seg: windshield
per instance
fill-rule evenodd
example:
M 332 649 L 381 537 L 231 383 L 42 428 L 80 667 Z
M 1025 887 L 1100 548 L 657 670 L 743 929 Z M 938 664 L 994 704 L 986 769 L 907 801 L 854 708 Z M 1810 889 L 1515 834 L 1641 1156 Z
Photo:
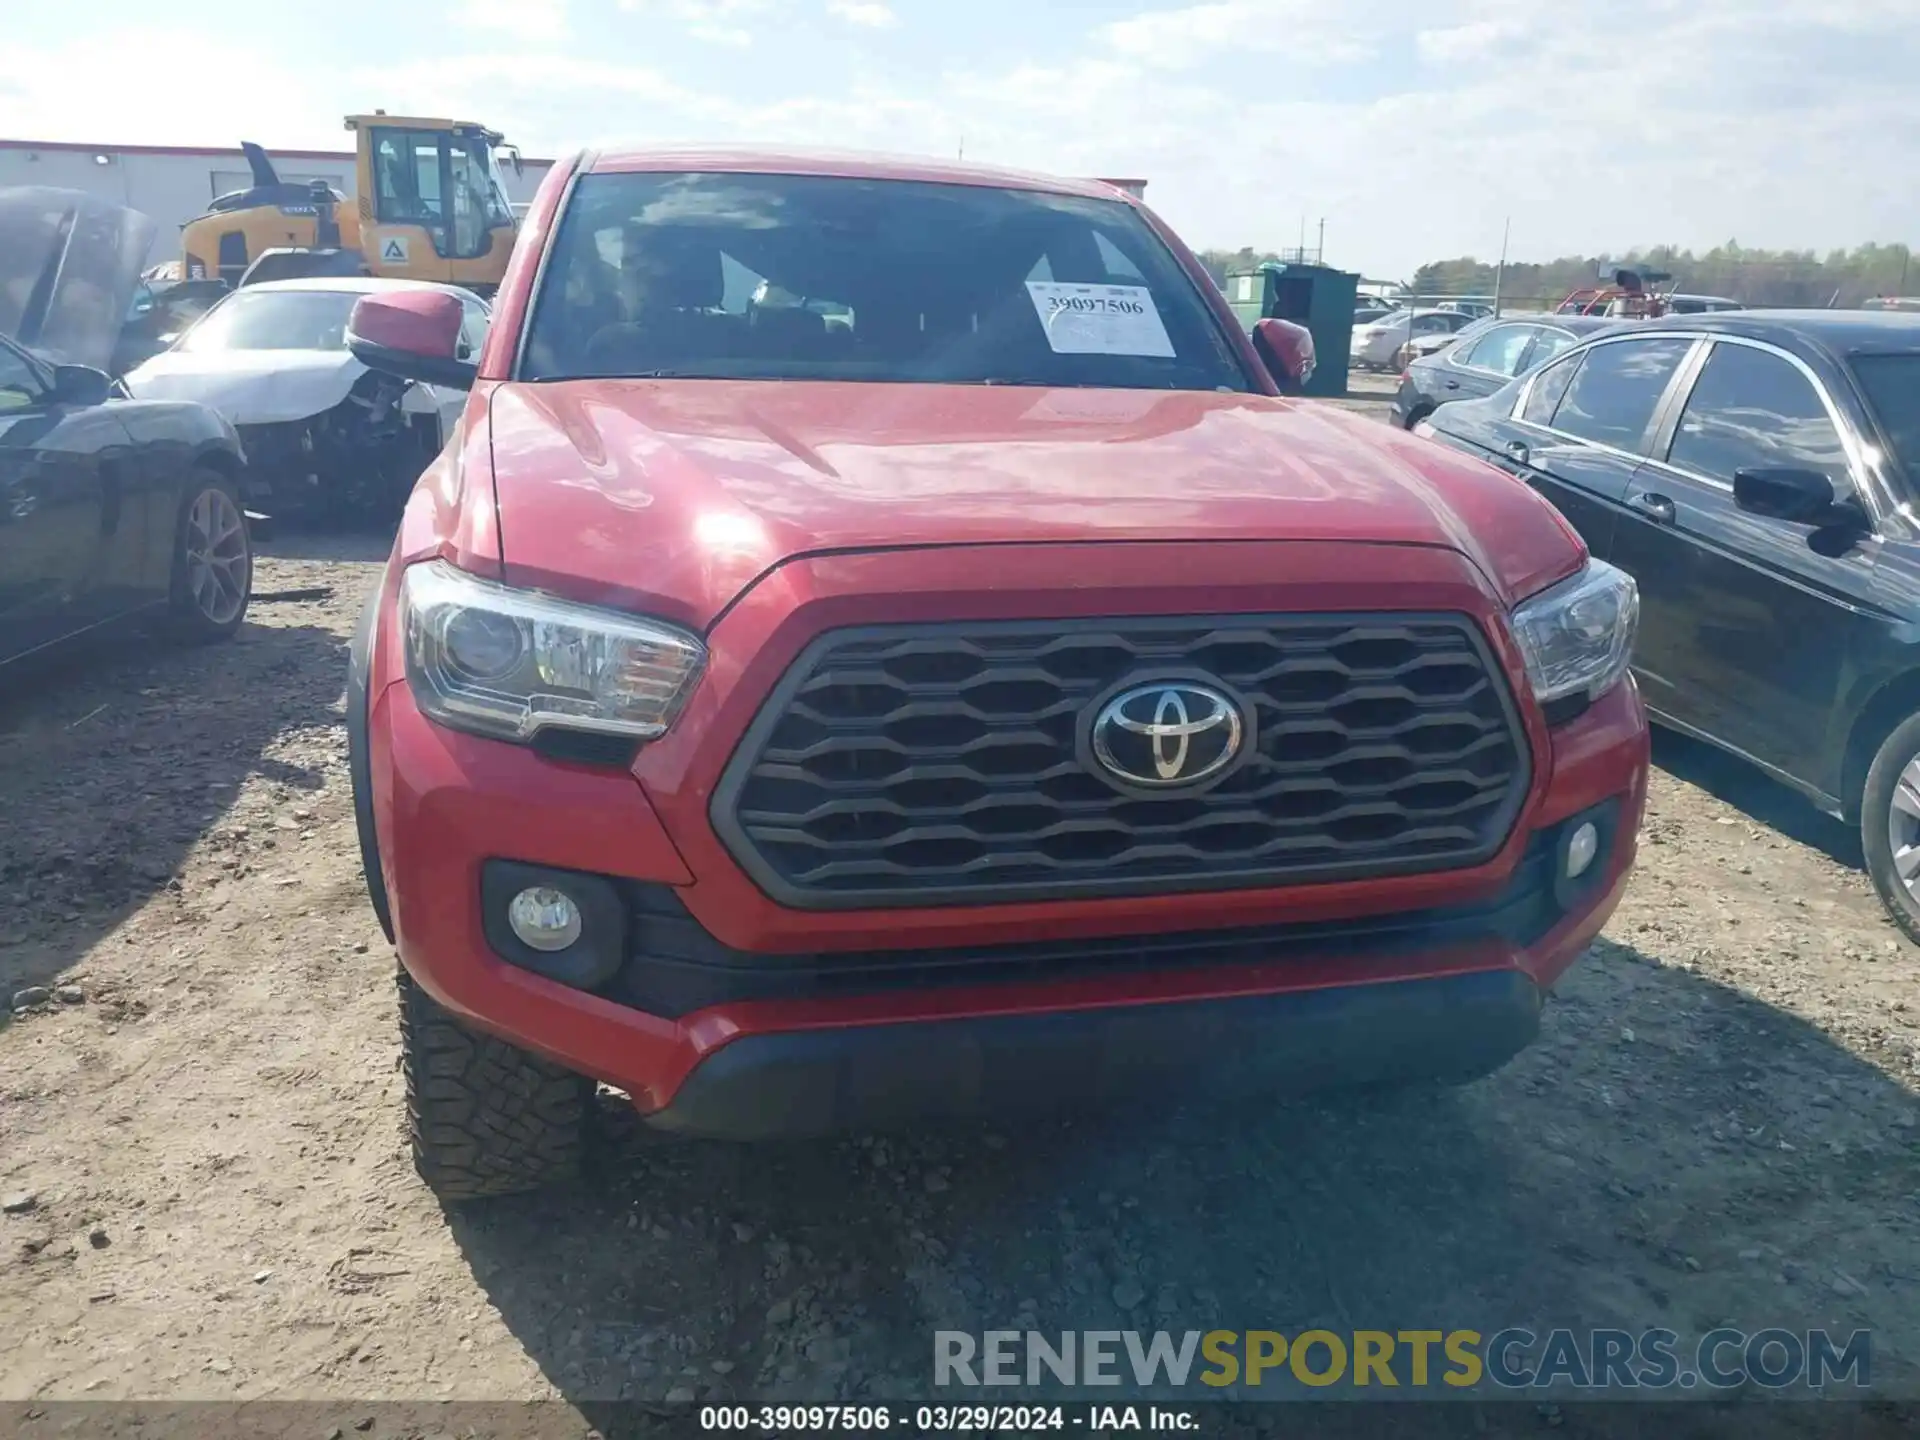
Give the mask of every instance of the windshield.
M 268 291 L 247 289 L 237 292 L 209 312 L 182 340 L 177 348 L 186 352 L 309 350 L 334 351 L 345 350 L 345 330 L 358 293 L 329 291 Z
M 457 137 L 453 142 L 453 164 L 455 176 L 456 223 L 471 223 L 482 229 L 513 225 L 513 217 L 499 163 L 488 140 L 483 136 Z
M 581 178 L 554 241 L 528 333 L 523 377 L 642 376 L 1009 384 L 1246 391 L 1250 384 L 1203 294 L 1135 209 L 1122 202 L 1020 190 L 863 178 L 744 174 L 614 173 Z
M 1871 408 L 1894 453 L 1895 460 L 1910 479 L 1920 483 L 1920 354 L 1856 356 L 1851 365 Z

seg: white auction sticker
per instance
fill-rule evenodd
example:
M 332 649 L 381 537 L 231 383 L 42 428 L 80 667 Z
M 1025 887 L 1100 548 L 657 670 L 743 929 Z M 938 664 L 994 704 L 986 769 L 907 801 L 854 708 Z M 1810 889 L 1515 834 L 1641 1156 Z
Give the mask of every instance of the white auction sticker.
M 1028 281 L 1027 287 L 1053 352 L 1063 354 L 1100 354 L 1173 358 L 1175 352 L 1149 290 L 1142 286 L 1080 284 Z

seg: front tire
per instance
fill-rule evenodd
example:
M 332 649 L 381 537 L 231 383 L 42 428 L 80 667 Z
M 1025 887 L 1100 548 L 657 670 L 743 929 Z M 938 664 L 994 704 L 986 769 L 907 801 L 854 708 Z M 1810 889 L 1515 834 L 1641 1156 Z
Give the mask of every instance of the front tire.
M 585 1149 L 593 1082 L 506 1042 L 465 1028 L 399 968 L 397 975 L 410 1148 L 417 1172 L 440 1200 L 452 1204 L 524 1192 L 577 1179 Z
M 1920 715 L 1914 715 L 1895 728 L 1882 743 L 1869 768 L 1862 795 L 1860 815 L 1861 841 L 1869 875 L 1891 919 L 1914 943 L 1920 943 Z
M 173 629 L 186 640 L 208 642 L 231 637 L 243 623 L 249 603 L 253 569 L 252 541 L 235 483 L 213 470 L 195 469 L 186 490 L 186 498 L 177 521 L 169 595 L 169 608 Z

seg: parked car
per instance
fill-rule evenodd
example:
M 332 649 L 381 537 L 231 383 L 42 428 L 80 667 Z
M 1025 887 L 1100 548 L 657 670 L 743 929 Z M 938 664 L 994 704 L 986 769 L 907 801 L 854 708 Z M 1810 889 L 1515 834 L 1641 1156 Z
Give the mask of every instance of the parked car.
M 1450 339 L 1443 338 L 1435 353 L 1411 358 L 1403 371 L 1393 405 L 1394 423 L 1409 429 L 1444 403 L 1493 395 L 1516 376 L 1544 363 L 1584 335 L 1622 323 L 1586 316 L 1509 316 L 1498 321 L 1484 320 Z
M 1474 317 L 1461 312 L 1432 309 L 1408 310 L 1402 309 L 1353 330 L 1351 354 L 1353 363 L 1369 369 L 1384 369 L 1390 366 L 1401 346 L 1413 338 L 1424 335 L 1456 334 L 1474 321 Z
M 457 391 L 407 383 L 369 370 L 346 349 L 345 330 L 355 301 L 363 296 L 427 283 L 361 277 L 330 277 L 261 282 L 230 293 L 167 350 L 129 371 L 122 383 L 137 398 L 192 399 L 216 409 L 239 430 L 249 458 L 247 502 L 260 510 L 351 516 L 395 514 L 426 463 L 441 449 L 466 399 Z M 459 287 L 437 286 L 461 305 L 463 354 L 476 353 L 489 321 L 489 309 L 479 297 Z
M 1478 301 L 1460 300 L 1443 300 L 1436 302 L 1436 309 L 1464 314 L 1475 320 L 1491 317 L 1494 313 L 1494 307 L 1490 304 Z
M 1436 353 L 1469 337 L 1485 326 L 1486 320 L 1478 318 L 1454 332 L 1443 331 L 1412 336 L 1395 351 L 1388 368 L 1403 370 L 1417 357 Z
M 507 279 L 479 363 L 457 359 L 458 305 L 433 291 L 369 293 L 354 310 L 350 345 L 373 366 L 431 384 L 479 384 L 454 444 L 416 490 L 354 648 L 347 706 L 355 803 L 372 902 L 399 950 L 403 1060 L 417 1168 L 450 1201 L 520 1189 L 566 1174 L 579 1159 L 594 1080 L 620 1088 L 655 1128 L 747 1139 L 1144 1093 L 1240 1094 L 1486 1072 L 1535 1034 L 1540 997 L 1600 929 L 1624 884 L 1645 791 L 1647 732 L 1626 669 L 1635 591 L 1522 485 L 1359 416 L 1277 396 L 1274 320 L 1245 334 L 1192 255 L 1107 186 L 930 162 L 683 151 L 605 151 L 554 166 Z M 796 308 L 748 314 L 756 281 L 845 307 L 846 327 Z
M 1523 476 L 1561 509 L 1591 549 L 1639 578 L 1643 620 L 1634 667 L 1656 720 L 1734 752 L 1857 826 L 1871 877 L 1895 922 L 1920 940 L 1920 656 L 1911 639 L 1920 623 L 1920 529 L 1911 516 L 1920 474 L 1920 316 L 1836 311 L 1749 311 L 1648 321 L 1595 335 L 1486 399 L 1445 405 L 1425 422 L 1437 439 Z
M 227 286 L 219 280 L 173 280 L 142 277 L 137 285 L 109 366 L 109 373 L 118 377 L 172 346 L 188 328 L 227 294 Z
M 0 189 L 0 665 L 106 624 L 158 613 L 189 639 L 216 639 L 233 634 L 244 620 L 251 588 L 252 547 L 237 488 L 243 458 L 235 432 L 219 416 L 199 405 L 137 402 L 112 397 L 107 365 L 154 230 L 148 218 L 82 193 L 41 187 Z
M 1354 311 L 1352 325 L 1356 328 L 1370 324 L 1392 313 L 1392 307 L 1359 307 Z

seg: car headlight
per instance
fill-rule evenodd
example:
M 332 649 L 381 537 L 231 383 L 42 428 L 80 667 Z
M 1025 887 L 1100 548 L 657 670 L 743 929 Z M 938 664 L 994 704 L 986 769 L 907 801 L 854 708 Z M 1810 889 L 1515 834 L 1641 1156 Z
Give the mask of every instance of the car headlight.
M 1638 588 L 1632 576 L 1602 561 L 1590 560 L 1578 574 L 1519 605 L 1511 615 L 1512 630 L 1522 652 L 1530 683 L 1540 704 L 1576 695 L 1597 698 L 1620 680 L 1627 670 L 1639 615 Z
M 696 637 L 660 622 L 577 604 L 480 579 L 439 561 L 414 565 L 404 575 L 400 598 L 408 678 L 415 701 L 429 718 L 448 727 L 510 741 L 525 742 L 546 727 L 648 739 L 662 734 L 672 722 L 705 662 L 705 649 Z

